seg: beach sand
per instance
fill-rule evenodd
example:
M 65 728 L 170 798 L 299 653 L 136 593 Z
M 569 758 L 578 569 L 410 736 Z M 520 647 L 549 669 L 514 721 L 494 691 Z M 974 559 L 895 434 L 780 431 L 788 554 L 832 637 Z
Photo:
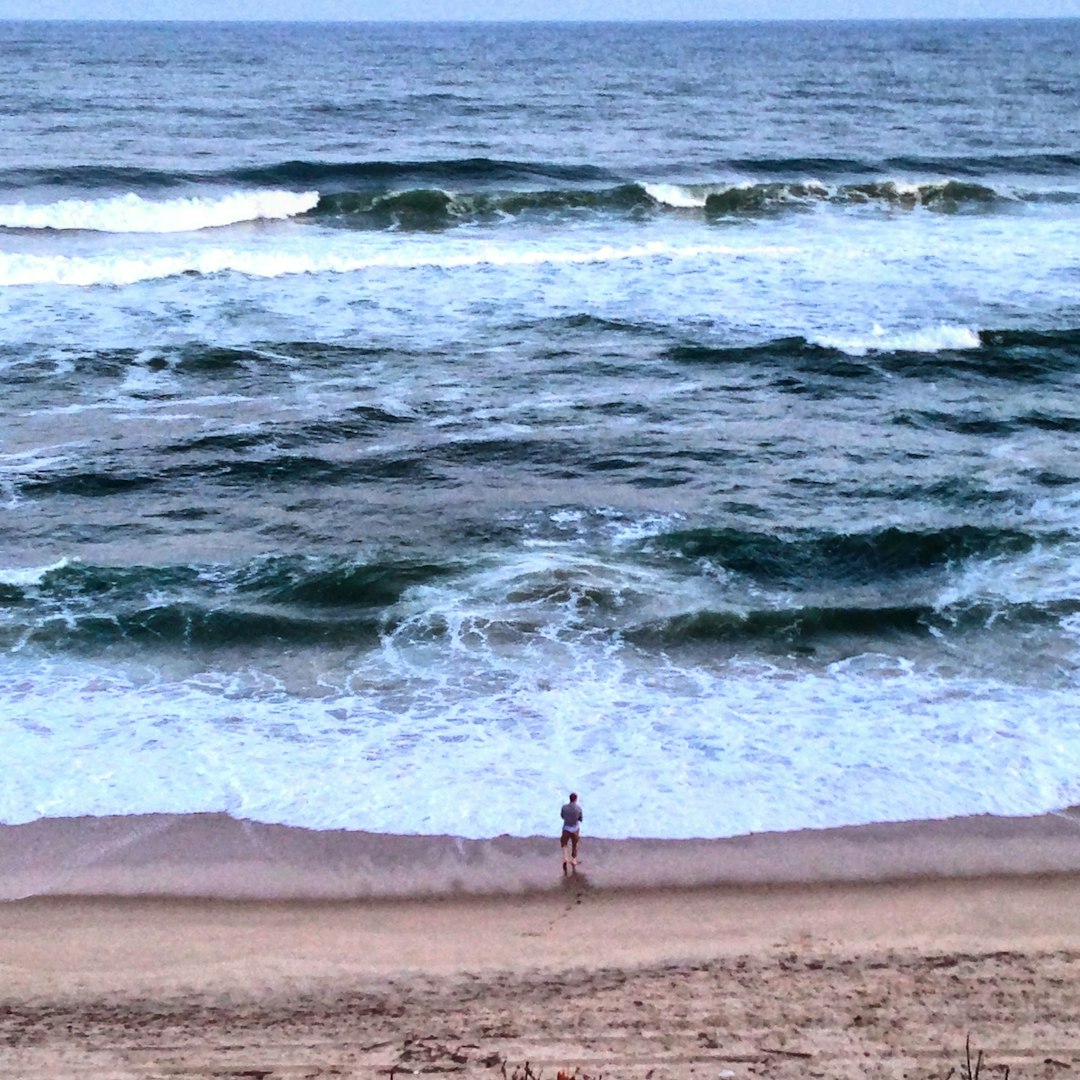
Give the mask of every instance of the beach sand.
M 403 898 L 233 900 L 176 896 L 37 895 L 0 904 L 0 1078 L 353 1077 L 451 1073 L 465 1077 L 581 1076 L 654 1080 L 672 1077 L 943 1077 L 964 1064 L 965 1041 L 984 1053 L 983 1078 L 1080 1076 L 1080 868 L 967 875 L 906 873 L 845 881 L 722 882 L 684 887 L 614 887 L 583 848 L 583 874 L 561 881 L 553 852 L 554 887 L 541 891 Z M 34 837 L 36 866 L 42 860 L 41 826 L 0 834 L 1 868 Z M 978 836 L 1038 830 L 1040 819 L 977 819 Z M 778 851 L 848 838 L 839 832 L 773 838 Z M 882 843 L 912 834 L 910 825 L 873 832 Z M 1051 835 L 1062 825 L 1080 833 L 1074 818 L 1045 826 Z M 59 823 L 55 834 L 101 827 Z

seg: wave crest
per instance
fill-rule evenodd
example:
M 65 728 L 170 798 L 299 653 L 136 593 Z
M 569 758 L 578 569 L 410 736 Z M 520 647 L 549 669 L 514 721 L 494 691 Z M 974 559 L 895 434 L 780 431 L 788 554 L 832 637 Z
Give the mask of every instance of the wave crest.
M 418 188 L 384 192 L 354 191 L 325 194 L 320 198 L 312 216 L 321 220 L 344 224 L 354 228 L 439 228 L 479 221 L 494 221 L 534 214 L 570 213 L 583 211 L 620 212 L 655 208 L 658 200 L 645 188 L 636 184 L 625 184 L 610 188 L 594 189 L 576 188 L 494 192 L 452 192 L 441 189 Z
M 941 324 L 937 326 L 893 331 L 888 331 L 876 324 L 869 335 L 821 336 L 813 343 L 826 348 L 836 349 L 852 356 L 863 356 L 873 353 L 930 353 L 978 349 L 983 343 L 978 331 L 964 326 Z
M 712 216 L 742 215 L 778 210 L 788 207 L 828 203 L 843 206 L 874 204 L 892 209 L 911 210 L 918 208 L 944 213 L 991 209 L 1013 199 L 990 187 L 979 183 L 951 180 L 922 183 L 911 183 L 893 180 L 877 181 L 831 186 L 813 181 L 752 183 L 711 191 L 704 200 L 704 209 Z
M 120 233 L 178 233 L 220 227 L 256 220 L 279 220 L 302 214 L 313 209 L 318 203 L 318 192 L 277 191 L 238 192 L 218 197 L 200 196 L 163 200 L 150 200 L 133 193 L 108 198 L 89 200 L 73 199 L 38 205 L 19 203 L 0 206 L 0 228 L 15 229 L 71 231 L 75 230 Z

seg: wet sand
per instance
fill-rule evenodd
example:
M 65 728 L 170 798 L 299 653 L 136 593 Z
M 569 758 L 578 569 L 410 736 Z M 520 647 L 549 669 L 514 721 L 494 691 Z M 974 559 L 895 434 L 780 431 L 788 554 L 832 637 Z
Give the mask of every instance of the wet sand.
M 445 836 L 398 836 L 334 830 L 320 831 L 234 819 L 225 813 L 36 820 L 20 826 L 0 826 L 0 901 L 51 895 L 157 896 L 271 900 L 413 898 L 429 896 L 520 894 L 547 891 L 558 884 L 559 850 L 553 837 L 467 839 Z M 978 816 L 760 834 L 708 840 L 599 839 L 585 835 L 583 851 L 591 885 L 599 889 L 798 884 L 1046 874 L 1080 872 L 1080 807 L 1031 817 Z

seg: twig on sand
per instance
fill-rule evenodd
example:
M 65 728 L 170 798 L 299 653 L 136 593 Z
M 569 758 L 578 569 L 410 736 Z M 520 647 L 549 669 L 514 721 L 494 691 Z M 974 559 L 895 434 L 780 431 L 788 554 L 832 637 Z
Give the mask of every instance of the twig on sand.
M 810 1052 L 790 1050 L 772 1047 L 758 1047 L 762 1053 L 804 1059 L 812 1059 L 814 1055 Z

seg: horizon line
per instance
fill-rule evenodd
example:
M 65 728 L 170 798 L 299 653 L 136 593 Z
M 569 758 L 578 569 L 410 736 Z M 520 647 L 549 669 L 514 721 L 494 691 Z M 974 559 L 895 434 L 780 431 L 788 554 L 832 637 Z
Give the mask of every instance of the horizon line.
M 53 16 L 0 16 L 0 23 L 42 24 L 46 23 L 139 25 L 144 24 L 168 25 L 175 24 L 206 25 L 240 24 L 257 25 L 454 25 L 649 25 L 831 23 L 967 23 L 1080 21 L 1080 14 L 1050 15 L 1041 14 L 977 15 L 953 15 L 949 16 L 912 14 L 904 16 L 854 16 L 846 15 L 762 17 L 722 16 L 691 18 L 584 18 L 559 19 L 500 17 L 418 18 L 395 18 L 371 17 L 347 19 L 294 16 L 278 18 L 256 18 L 241 16 L 214 18 L 201 17 L 139 18 L 108 16 L 91 17 Z

